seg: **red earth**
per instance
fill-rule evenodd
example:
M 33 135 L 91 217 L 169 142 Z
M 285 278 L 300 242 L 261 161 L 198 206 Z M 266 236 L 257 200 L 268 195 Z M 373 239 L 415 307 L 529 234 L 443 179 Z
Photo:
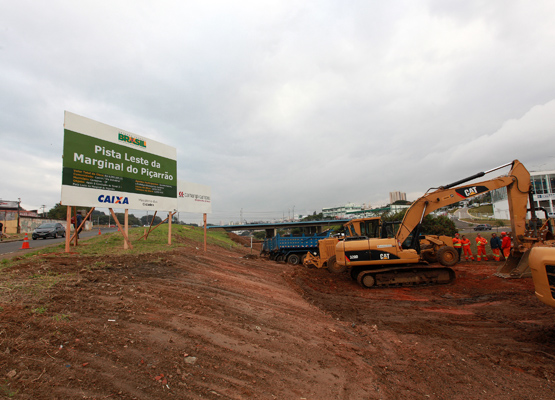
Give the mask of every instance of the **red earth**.
M 186 246 L 163 253 L 98 257 L 56 255 L 37 257 L 2 270 L 0 289 L 0 396 L 18 399 L 554 399 L 555 381 L 555 311 L 536 300 L 531 279 L 506 280 L 492 276 L 497 267 L 494 262 L 456 264 L 457 279 L 449 285 L 404 288 L 362 289 L 346 275 L 332 275 L 326 270 L 309 269 L 259 258 L 247 248 L 225 249 L 209 246 L 206 253 L 193 242 L 185 242 Z

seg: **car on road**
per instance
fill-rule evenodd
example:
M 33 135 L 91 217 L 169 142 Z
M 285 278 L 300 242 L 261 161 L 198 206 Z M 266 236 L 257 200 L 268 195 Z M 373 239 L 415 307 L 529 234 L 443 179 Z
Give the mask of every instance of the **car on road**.
M 493 227 L 489 224 L 480 224 L 474 227 L 475 232 L 476 231 L 485 231 L 493 229 L 491 228 Z
M 65 229 L 62 224 L 58 223 L 43 223 L 33 231 L 32 235 L 32 239 L 35 240 L 39 238 L 43 238 L 45 239 L 49 237 L 55 238 L 59 237 L 65 237 Z

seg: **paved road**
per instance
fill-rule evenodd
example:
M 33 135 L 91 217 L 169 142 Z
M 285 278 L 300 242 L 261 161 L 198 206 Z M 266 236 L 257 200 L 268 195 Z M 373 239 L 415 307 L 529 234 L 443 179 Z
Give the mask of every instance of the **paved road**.
M 459 220 L 460 218 L 464 218 L 468 219 L 472 218 L 470 214 L 468 213 L 468 209 L 466 208 L 461 208 L 454 213 L 452 219 L 455 224 L 456 228 L 462 233 L 463 232 L 467 232 L 474 231 L 472 230 L 474 229 L 469 227 L 469 223 L 464 222 Z
M 473 219 L 472 215 L 468 213 L 468 208 L 461 208 L 454 213 L 452 219 L 456 227 L 462 235 L 462 233 L 474 232 L 474 227 L 469 227 L 469 223 L 464 222 L 459 220 L 460 218 L 469 219 Z M 510 226 L 501 227 L 493 227 L 491 231 L 485 231 L 490 233 L 495 232 L 500 232 L 506 229 L 510 229 Z M 476 223 L 471 224 L 476 226 Z
M 28 234 L 30 250 L 23 250 L 21 249 L 23 241 L 4 242 L 0 242 L 0 254 L 7 254 L 16 252 L 21 251 L 31 251 L 32 249 L 36 249 L 60 243 L 65 242 L 65 238 L 50 239 L 42 239 L 32 240 L 30 234 Z M 92 237 L 98 235 L 98 229 L 94 229 L 91 231 L 83 231 L 80 235 L 80 240 Z M 117 228 L 101 228 L 101 234 L 112 232 L 117 230 Z

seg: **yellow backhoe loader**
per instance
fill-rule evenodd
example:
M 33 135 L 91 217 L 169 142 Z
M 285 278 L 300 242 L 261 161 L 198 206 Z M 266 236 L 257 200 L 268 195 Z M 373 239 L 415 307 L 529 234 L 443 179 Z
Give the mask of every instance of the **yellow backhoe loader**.
M 450 267 L 458 261 L 458 253 L 449 242 L 449 237 L 437 238 L 437 243 L 428 240 L 433 249 L 433 253 L 443 267 L 428 265 L 425 258 L 430 249 L 422 247 L 420 233 L 422 222 L 425 216 L 442 207 L 503 187 L 507 188 L 514 247 L 504 266 L 498 271 L 500 275 L 506 275 L 510 277 L 520 277 L 529 272 L 527 257 L 530 249 L 534 246 L 553 239 L 553 234 L 545 229 L 538 228 L 532 222 L 536 220 L 534 208 L 532 213 L 531 229 L 527 229 L 526 220 L 528 200 L 532 198 L 530 176 L 523 164 L 516 160 L 498 167 L 429 191 L 410 206 L 394 237 L 388 238 L 375 238 L 361 237 L 338 241 L 335 247 L 335 257 L 330 257 L 327 263 L 328 269 L 333 272 L 341 272 L 348 269 L 352 278 L 356 280 L 363 287 L 444 283 L 451 282 L 455 276 L 454 272 Z M 468 185 L 464 184 L 492 172 L 511 165 L 511 169 L 507 175 Z M 534 202 L 530 201 L 532 208 Z
M 303 261 L 303 266 L 321 268 L 327 267 L 331 269 L 338 265 L 333 261 L 335 258 L 335 249 L 338 242 L 342 240 L 347 240 L 360 239 L 361 237 L 374 238 L 384 238 L 393 237 L 401 221 L 391 222 L 383 222 L 380 217 L 372 217 L 368 218 L 363 218 L 353 219 L 347 222 L 343 226 L 343 236 L 336 236 L 318 240 L 318 253 L 314 253 L 308 252 Z M 332 261 L 329 261 L 331 257 Z

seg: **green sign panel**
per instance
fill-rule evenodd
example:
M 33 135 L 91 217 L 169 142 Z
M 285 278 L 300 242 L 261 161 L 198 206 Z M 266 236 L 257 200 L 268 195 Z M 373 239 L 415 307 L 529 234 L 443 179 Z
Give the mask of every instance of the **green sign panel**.
M 177 166 L 174 148 L 130 134 L 109 126 L 66 112 L 66 122 L 64 132 L 64 151 L 62 185 L 62 203 L 69 205 L 101 206 L 136 209 L 171 210 L 176 209 L 177 199 Z M 148 152 L 152 148 L 153 152 Z

